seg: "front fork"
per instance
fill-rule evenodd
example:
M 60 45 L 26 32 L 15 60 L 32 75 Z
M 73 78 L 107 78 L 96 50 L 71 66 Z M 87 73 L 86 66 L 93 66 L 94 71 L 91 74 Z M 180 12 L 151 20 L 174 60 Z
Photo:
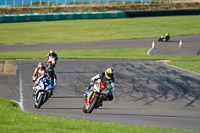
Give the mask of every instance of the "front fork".
M 98 97 L 100 97 L 97 103 L 97 107 L 101 106 L 103 102 L 103 95 L 102 94 Z
M 94 92 L 90 90 L 88 93 L 87 98 L 87 104 L 86 102 L 87 109 L 89 106 L 89 105 L 93 100 L 96 95 L 96 92 Z M 100 95 L 98 94 L 99 95 L 99 99 L 97 103 L 97 106 L 102 104 L 103 100 L 103 96 L 101 93 Z M 92 95 L 92 99 L 91 97 Z
M 94 95 L 93 92 L 93 91 L 89 90 L 87 97 L 87 106 L 89 106 L 89 104 L 92 99 L 92 97 L 90 101 L 90 98 L 92 95 L 93 94 L 94 97 L 96 93 L 94 92 Z

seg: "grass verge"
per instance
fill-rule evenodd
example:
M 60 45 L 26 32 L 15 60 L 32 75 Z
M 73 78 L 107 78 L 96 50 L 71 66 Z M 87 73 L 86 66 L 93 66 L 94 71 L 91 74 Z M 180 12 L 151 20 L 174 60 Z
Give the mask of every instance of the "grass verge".
M 0 98 L 0 122 L 1 132 L 4 133 L 36 133 L 34 132 L 41 133 L 49 132 L 54 133 L 67 133 L 65 132 L 72 133 L 74 132 L 79 133 L 95 133 L 120 133 L 124 132 L 129 133 L 194 133 L 191 131 L 178 130 L 170 129 L 162 129 L 149 127 L 141 126 L 123 125 L 115 123 L 98 122 L 68 118 L 64 118 L 34 114 L 24 112 L 20 111 L 17 107 L 17 104 L 9 100 L 4 98 Z
M 200 34 L 200 28 L 199 24 L 200 22 L 200 15 L 192 15 L 190 16 L 177 16 L 155 17 L 128 18 L 118 19 L 104 19 L 82 20 L 77 20 L 55 21 L 30 22 L 18 23 L 4 23 L 0 24 L 0 44 L 8 44 L 23 43 L 27 44 L 34 43 L 44 43 L 81 42 L 92 41 L 111 40 L 122 39 L 145 38 L 158 37 L 162 34 L 169 32 L 172 36 L 181 35 L 196 34 Z
M 111 49 L 91 50 L 61 50 L 55 51 L 58 55 L 60 59 L 68 58 L 71 59 L 78 59 L 76 58 L 83 59 L 109 59 L 142 59 L 161 60 L 171 60 L 170 64 L 186 69 L 196 72 L 200 73 L 200 57 L 198 56 L 159 56 L 155 55 L 149 56 L 147 54 L 147 50 L 149 49 L 143 48 L 123 48 L 121 49 Z M 41 59 L 41 57 L 46 57 L 46 53 L 50 52 L 48 51 L 3 51 L 1 52 L 0 53 L 0 59 Z

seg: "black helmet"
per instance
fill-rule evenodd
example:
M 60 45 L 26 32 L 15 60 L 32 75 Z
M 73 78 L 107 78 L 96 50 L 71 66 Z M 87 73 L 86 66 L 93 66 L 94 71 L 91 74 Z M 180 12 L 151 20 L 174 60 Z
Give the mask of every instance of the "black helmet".
M 47 68 L 48 74 L 50 77 L 53 77 L 54 73 L 54 68 L 53 67 L 49 67 Z

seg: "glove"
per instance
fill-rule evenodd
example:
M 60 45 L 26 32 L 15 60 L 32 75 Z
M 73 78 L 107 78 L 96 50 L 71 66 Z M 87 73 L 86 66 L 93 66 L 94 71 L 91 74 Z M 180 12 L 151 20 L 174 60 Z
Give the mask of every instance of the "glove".
M 93 86 L 94 85 L 94 81 L 90 81 L 90 84 L 88 85 Z
M 86 88 L 88 92 L 90 90 L 90 86 L 89 86 Z
M 32 78 L 33 82 L 35 82 L 36 78 L 34 75 Z

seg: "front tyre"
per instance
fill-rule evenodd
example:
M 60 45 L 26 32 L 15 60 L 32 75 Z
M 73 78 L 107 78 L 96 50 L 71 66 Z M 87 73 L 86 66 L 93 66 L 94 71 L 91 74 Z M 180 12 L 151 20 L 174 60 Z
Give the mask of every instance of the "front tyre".
M 83 111 L 85 113 L 87 113 L 86 106 L 84 104 Z
M 161 42 L 162 40 L 162 38 L 160 38 L 159 37 L 158 42 Z
M 87 113 L 86 105 L 87 103 L 87 96 L 85 96 L 85 103 L 83 107 L 83 112 L 86 113 Z
M 39 99 L 35 101 L 35 108 L 40 109 L 40 108 L 43 103 L 44 95 L 46 94 L 42 93 L 39 95 Z
M 91 102 L 89 107 L 87 111 L 87 113 L 92 113 L 92 112 L 94 109 L 94 107 L 95 109 L 99 98 L 100 97 L 96 96 L 95 97 L 92 102 Z

